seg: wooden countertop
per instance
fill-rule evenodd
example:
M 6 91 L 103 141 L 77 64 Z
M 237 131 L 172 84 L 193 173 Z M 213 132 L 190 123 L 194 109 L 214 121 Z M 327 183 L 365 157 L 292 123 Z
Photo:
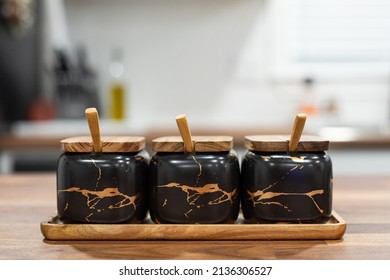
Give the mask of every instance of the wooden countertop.
M 56 179 L 54 173 L 42 174 L 30 174 L 6 175 L 0 176 L 0 259 L 155 259 L 390 259 L 390 177 L 345 177 L 335 178 L 334 185 L 334 209 L 347 223 L 347 230 L 342 240 L 284 241 L 48 241 L 44 239 L 40 231 L 40 223 L 56 212 Z

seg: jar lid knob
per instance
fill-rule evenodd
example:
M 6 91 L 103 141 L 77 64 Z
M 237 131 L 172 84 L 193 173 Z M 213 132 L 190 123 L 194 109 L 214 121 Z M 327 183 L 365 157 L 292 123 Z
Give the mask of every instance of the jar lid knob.
M 190 129 L 188 123 L 187 118 L 185 114 L 181 114 L 176 117 L 176 120 L 179 131 L 183 140 L 185 153 L 186 152 L 191 153 L 195 151 L 195 146 L 193 142 Z
M 94 152 L 102 152 L 102 145 L 100 129 L 99 117 L 96 108 L 87 108 L 85 111 L 86 119 L 87 119 L 91 137 L 93 142 L 93 146 Z
M 300 113 L 296 115 L 290 139 L 288 146 L 288 151 L 291 152 L 295 152 L 297 151 L 299 142 L 305 125 L 306 119 L 306 114 L 304 113 Z

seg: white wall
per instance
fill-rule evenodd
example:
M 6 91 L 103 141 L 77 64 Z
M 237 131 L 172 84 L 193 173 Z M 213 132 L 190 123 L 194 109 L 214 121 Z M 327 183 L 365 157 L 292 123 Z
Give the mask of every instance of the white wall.
M 272 43 L 268 42 L 273 38 L 268 25 L 267 1 L 261 0 L 216 0 L 212 1 L 180 0 L 134 0 L 130 1 L 116 0 L 110 1 L 64 0 L 68 20 L 70 37 L 73 44 L 85 44 L 91 63 L 98 73 L 100 93 L 103 100 L 107 101 L 108 74 L 107 69 L 111 49 L 120 46 L 125 52 L 126 79 L 131 92 L 128 101 L 128 119 L 138 125 L 149 126 L 175 126 L 174 118 L 177 114 L 186 113 L 193 127 L 269 127 L 290 125 L 302 98 L 302 88 L 300 84 L 274 83 L 268 73 Z M 389 113 L 389 86 L 386 81 L 370 84 L 342 83 L 320 83 L 316 89 L 319 100 L 326 100 L 330 96 L 338 102 L 339 115 L 331 120 L 338 124 L 362 124 L 375 125 L 387 120 Z M 313 124 L 317 122 L 325 123 L 322 120 L 313 120 Z

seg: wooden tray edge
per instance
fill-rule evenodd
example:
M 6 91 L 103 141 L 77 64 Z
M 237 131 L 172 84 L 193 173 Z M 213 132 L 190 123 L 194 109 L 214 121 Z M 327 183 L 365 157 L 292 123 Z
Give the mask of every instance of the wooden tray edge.
M 315 224 L 220 224 L 214 225 L 154 224 L 61 224 L 50 223 L 53 218 L 40 223 L 41 231 L 46 240 L 114 240 L 118 241 L 153 240 L 234 240 L 330 240 L 341 239 L 346 231 L 346 222 L 333 210 L 331 219 L 337 220 L 337 223 Z

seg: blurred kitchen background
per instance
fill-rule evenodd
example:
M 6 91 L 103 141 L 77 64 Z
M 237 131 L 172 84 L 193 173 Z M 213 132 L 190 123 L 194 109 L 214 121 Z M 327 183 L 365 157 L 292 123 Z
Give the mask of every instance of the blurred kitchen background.
M 332 140 L 330 153 L 333 160 L 335 175 L 390 174 L 390 1 L 382 0 L 115 0 L 0 0 L 0 173 L 55 170 L 59 152 L 59 140 L 69 136 L 85 135 L 89 132 L 84 116 L 84 108 L 92 106 L 99 109 L 103 134 L 145 135 L 149 143 L 154 137 L 178 134 L 174 117 L 182 113 L 187 114 L 193 134 L 226 134 L 235 136 L 235 148 L 242 152 L 244 135 L 259 134 L 289 133 L 296 113 L 307 112 L 308 118 L 304 133 L 321 135 Z

